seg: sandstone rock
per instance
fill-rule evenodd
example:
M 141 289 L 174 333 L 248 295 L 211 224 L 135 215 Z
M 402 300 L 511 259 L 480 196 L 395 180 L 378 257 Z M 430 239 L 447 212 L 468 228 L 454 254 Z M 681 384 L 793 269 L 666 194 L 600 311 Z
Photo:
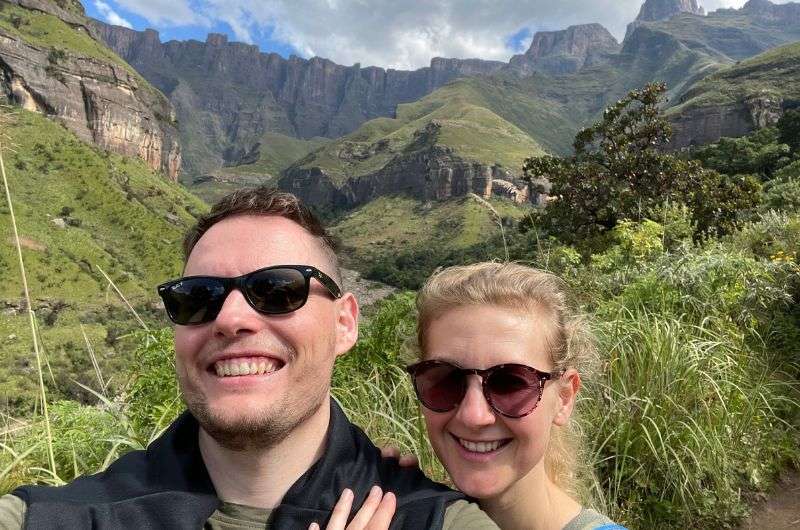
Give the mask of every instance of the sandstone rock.
M 25 109 L 46 114 L 59 120 L 82 139 L 123 155 L 140 157 L 154 170 L 163 170 L 171 180 L 176 181 L 181 165 L 181 156 L 176 131 L 171 118 L 172 110 L 167 100 L 121 65 L 75 54 L 63 49 L 55 57 L 51 49 L 34 46 L 11 34 L 0 29 L 0 92 Z M 21 4 L 48 7 L 59 13 L 57 6 L 31 0 L 20 0 Z M 71 21 L 75 15 L 64 12 L 60 14 Z
M 103 41 L 167 96 L 176 108 L 184 150 L 185 171 L 193 176 L 212 173 L 224 165 L 242 165 L 244 154 L 257 156 L 260 139 L 265 132 L 275 132 L 298 138 L 338 137 L 351 132 L 367 120 L 383 116 L 393 118 L 397 104 L 414 101 L 458 76 L 489 74 L 500 71 L 506 63 L 473 59 L 432 58 L 430 66 L 414 71 L 339 65 L 327 59 L 316 57 L 306 60 L 295 56 L 285 59 L 274 53 L 262 53 L 254 46 L 228 41 L 223 35 L 210 34 L 205 43 L 194 41 L 161 43 L 157 32 L 150 30 L 142 32 L 92 21 L 92 30 L 101 35 Z M 192 131 L 203 131 L 201 136 Z
M 640 11 L 635 21 L 628 25 L 626 35 L 626 39 L 641 22 L 647 22 L 667 20 L 681 13 L 688 13 L 701 16 L 705 15 L 705 10 L 698 4 L 697 0 L 646 0 L 640 9 Z
M 525 75 L 538 71 L 553 74 L 565 74 L 577 72 L 585 66 L 598 64 L 605 61 L 605 56 L 618 53 L 621 46 L 606 28 L 597 23 L 573 26 L 561 31 L 537 32 L 526 54 L 513 56 L 509 63 L 511 68 Z

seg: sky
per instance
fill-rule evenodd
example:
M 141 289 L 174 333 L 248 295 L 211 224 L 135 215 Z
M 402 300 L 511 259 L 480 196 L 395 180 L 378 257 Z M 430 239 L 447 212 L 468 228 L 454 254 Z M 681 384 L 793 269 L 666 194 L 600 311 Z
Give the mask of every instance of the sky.
M 535 32 L 563 29 L 571 25 L 598 22 L 622 41 L 627 24 L 637 16 L 642 0 L 266 0 L 82 0 L 88 14 L 103 21 L 140 30 L 151 28 L 158 30 L 162 41 L 194 39 L 204 41 L 209 32 L 225 33 L 230 40 L 255 44 L 264 52 L 275 52 L 285 57 L 293 54 L 305 58 L 320 56 L 346 66 L 356 64 L 401 69 L 414 69 L 429 65 L 432 57 L 476 58 L 508 61 L 511 56 L 527 49 Z M 746 0 L 699 0 L 707 12 L 728 7 L 741 7 Z

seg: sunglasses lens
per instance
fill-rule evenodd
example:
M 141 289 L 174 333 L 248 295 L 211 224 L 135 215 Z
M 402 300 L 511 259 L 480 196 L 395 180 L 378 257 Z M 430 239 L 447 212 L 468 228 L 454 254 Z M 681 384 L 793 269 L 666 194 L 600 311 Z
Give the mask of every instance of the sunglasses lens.
M 437 412 L 446 412 L 456 407 L 464 397 L 465 389 L 465 376 L 458 368 L 444 364 L 421 365 L 414 375 L 414 384 L 420 400 L 425 407 Z
M 197 324 L 213 320 L 219 312 L 225 300 L 226 294 L 225 287 L 222 282 L 213 278 L 189 278 L 175 283 L 161 293 L 167 312 L 173 322 L 180 325 Z
M 252 274 L 248 277 L 245 290 L 250 303 L 259 311 L 269 314 L 279 314 L 293 311 L 304 305 L 308 296 L 308 283 L 302 272 L 295 269 L 288 268 L 284 269 L 277 268 L 266 270 Z
M 521 417 L 531 412 L 538 402 L 540 395 L 540 385 L 539 378 L 536 372 L 524 366 L 505 366 L 494 371 L 485 382 L 493 405 L 499 413 L 512 417 Z

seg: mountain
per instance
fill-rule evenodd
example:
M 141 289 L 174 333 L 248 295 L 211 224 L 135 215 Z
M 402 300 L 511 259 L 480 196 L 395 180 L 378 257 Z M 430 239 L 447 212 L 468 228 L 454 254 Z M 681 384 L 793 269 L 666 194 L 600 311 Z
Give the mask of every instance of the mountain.
M 800 42 L 779 47 L 747 60 L 738 63 L 705 78 L 686 93 L 678 104 L 667 112 L 673 127 L 672 147 L 677 148 L 713 142 L 724 136 L 729 137 L 742 136 L 758 128 L 774 124 L 786 109 L 800 106 Z
M 696 0 L 645 0 L 636 19 L 628 25 L 626 33 L 626 39 L 641 22 L 649 22 L 669 20 L 675 16 L 684 13 L 701 16 L 706 14 L 704 9 L 698 4 Z
M 512 57 L 509 63 L 510 67 L 524 75 L 536 71 L 557 75 L 577 72 L 585 66 L 596 64 L 607 60 L 608 55 L 619 53 L 621 46 L 606 28 L 599 24 L 590 24 L 571 26 L 565 30 L 557 31 L 538 32 L 534 35 L 531 45 L 525 54 Z
M 484 198 L 503 196 L 518 202 L 526 202 L 531 199 L 527 185 L 521 180 L 520 169 L 526 157 L 544 152 L 538 143 L 527 133 L 492 110 L 503 105 L 501 101 L 490 101 L 493 94 L 478 78 L 465 78 L 451 83 L 414 103 L 398 105 L 396 118 L 380 118 L 367 122 L 354 132 L 327 144 L 288 168 L 278 183 L 281 188 L 292 191 L 310 203 L 334 210 L 351 208 L 382 196 L 400 194 L 422 200 L 442 200 L 474 193 Z M 548 117 L 540 111 L 532 114 L 531 119 Z M 528 102 L 537 101 L 544 108 L 541 101 L 528 95 Z M 509 91 L 501 91 L 502 96 L 509 96 Z
M 81 138 L 118 153 L 143 159 L 149 168 L 161 170 L 172 180 L 177 180 L 181 165 L 181 153 L 172 109 L 168 100 L 130 66 L 97 40 L 79 2 L 73 0 L 58 2 L 43 0 L 13 0 L 0 2 L 0 94 L 29 110 L 34 110 L 56 118 Z
M 131 360 L 124 334 L 139 327 L 129 310 L 109 286 L 101 270 L 107 274 L 147 323 L 166 326 L 154 287 L 182 270 L 181 240 L 184 232 L 207 207 L 182 187 L 165 179 L 137 157 L 124 157 L 99 149 L 43 115 L 16 108 L 2 120 L 3 153 L 16 220 L 18 224 L 33 309 L 38 321 L 42 345 L 55 377 L 56 389 L 47 383 L 55 397 L 85 393 L 72 380 L 98 387 L 83 334 L 84 330 L 107 379 Z M 9 211 L 4 198 L 0 203 L 0 287 L 0 362 L 9 368 L 0 382 L 0 401 L 5 406 L 33 406 L 37 394 L 26 303 L 23 294 Z
M 329 60 L 317 57 L 306 60 L 293 56 L 286 60 L 276 54 L 261 53 L 256 46 L 229 42 L 224 35 L 210 34 L 205 42 L 193 41 L 160 43 L 158 32 L 151 30 L 139 32 L 93 20 L 92 26 L 107 44 L 170 98 L 177 111 L 187 175 L 199 176 L 215 172 L 218 168 L 246 163 L 258 154 L 264 133 L 270 132 L 300 139 L 320 137 L 335 138 L 351 132 L 367 120 L 379 117 L 393 117 L 398 104 L 417 100 L 455 77 L 493 73 L 501 69 L 505 64 L 493 61 L 433 58 L 429 67 L 414 71 L 386 70 L 382 68 L 338 65 Z

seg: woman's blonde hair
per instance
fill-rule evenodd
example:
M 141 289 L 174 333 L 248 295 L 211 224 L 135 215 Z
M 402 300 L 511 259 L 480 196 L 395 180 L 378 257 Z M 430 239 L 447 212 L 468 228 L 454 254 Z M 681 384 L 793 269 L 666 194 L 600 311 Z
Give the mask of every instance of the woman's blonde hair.
M 484 262 L 472 265 L 448 267 L 433 274 L 418 293 L 416 303 L 418 311 L 417 340 L 422 356 L 426 355 L 426 334 L 432 322 L 450 310 L 473 305 L 490 305 L 528 314 L 539 319 L 545 314 L 549 319 L 547 343 L 553 371 L 562 371 L 574 367 L 584 379 L 589 373 L 596 357 L 595 341 L 583 317 L 570 309 L 565 282 L 553 274 L 515 263 Z M 581 435 L 575 420 L 562 427 L 554 426 L 545 456 L 545 469 L 549 478 L 559 487 L 583 500 L 588 496 L 590 487 L 587 467 L 583 462 Z

